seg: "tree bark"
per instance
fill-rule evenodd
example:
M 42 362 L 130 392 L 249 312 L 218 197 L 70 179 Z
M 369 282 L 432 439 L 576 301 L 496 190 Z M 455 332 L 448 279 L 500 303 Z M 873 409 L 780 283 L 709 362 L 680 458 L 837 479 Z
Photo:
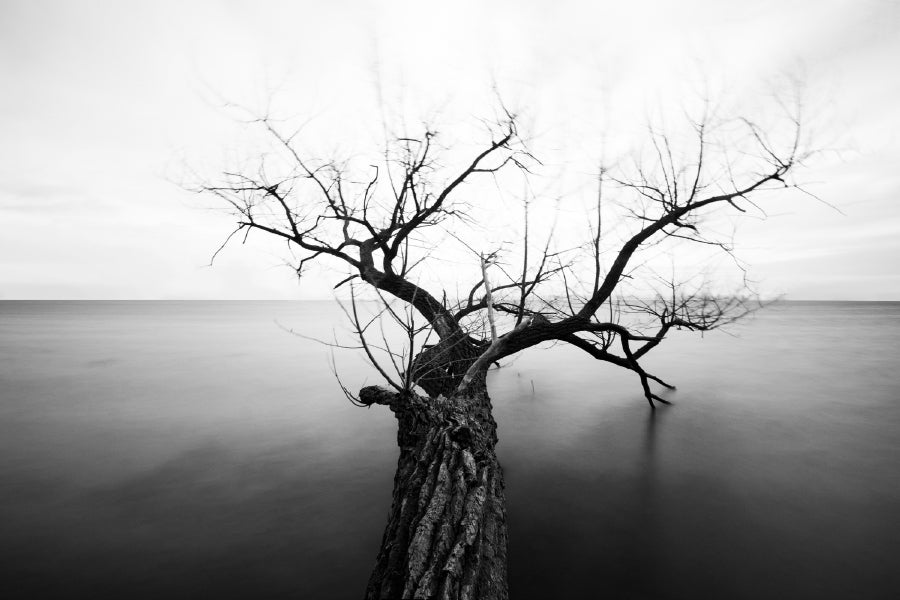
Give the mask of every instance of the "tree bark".
M 494 450 L 497 442 L 496 427 L 483 376 L 461 396 L 427 398 L 415 395 L 404 396 L 378 387 L 367 387 L 360 392 L 363 403 L 388 405 L 397 417 L 400 454 L 394 482 L 393 500 L 380 551 L 366 591 L 366 600 L 406 599 L 503 600 L 508 599 L 507 578 L 507 534 L 503 475 Z

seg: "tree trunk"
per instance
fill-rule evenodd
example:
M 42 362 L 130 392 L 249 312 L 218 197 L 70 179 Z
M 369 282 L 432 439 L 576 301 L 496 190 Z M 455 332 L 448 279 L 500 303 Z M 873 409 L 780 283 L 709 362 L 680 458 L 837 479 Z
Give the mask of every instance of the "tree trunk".
M 506 600 L 508 596 L 506 572 L 507 558 L 507 536 L 503 475 L 495 453 L 497 437 L 489 399 L 483 377 L 462 396 L 428 398 L 402 395 L 375 387 L 363 388 L 359 398 L 367 404 L 388 405 L 398 418 L 398 440 L 400 455 L 394 482 L 393 500 L 380 551 L 366 591 L 366 600 L 405 599 L 451 599 Z

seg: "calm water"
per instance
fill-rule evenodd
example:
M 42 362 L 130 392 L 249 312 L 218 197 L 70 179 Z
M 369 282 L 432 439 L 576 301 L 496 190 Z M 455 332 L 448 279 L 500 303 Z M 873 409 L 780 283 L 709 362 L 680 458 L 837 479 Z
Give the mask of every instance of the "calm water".
M 394 421 L 386 410 L 354 408 L 342 397 L 330 373 L 327 349 L 284 332 L 283 326 L 326 337 L 343 322 L 331 303 L 87 302 L 0 302 L 0 595 L 4 598 L 360 598 L 387 516 L 396 454 Z M 510 535 L 510 581 L 512 598 L 893 598 L 900 587 L 900 303 L 785 303 L 732 330 L 733 335 L 676 335 L 647 358 L 646 367 L 679 385 L 672 406 L 650 413 L 634 377 L 563 348 L 527 353 L 490 377 L 507 480 Z M 338 367 L 351 388 L 366 382 L 364 363 L 353 354 L 337 354 Z

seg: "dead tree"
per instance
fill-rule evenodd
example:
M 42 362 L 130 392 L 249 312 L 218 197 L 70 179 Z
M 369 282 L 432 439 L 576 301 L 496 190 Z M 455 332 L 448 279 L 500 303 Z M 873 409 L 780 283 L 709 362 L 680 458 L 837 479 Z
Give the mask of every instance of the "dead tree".
M 394 138 L 377 164 L 312 160 L 268 119 L 258 121 L 281 151 L 277 166 L 269 156 L 250 170 L 229 173 L 201 188 L 227 202 L 239 222 L 233 235 L 259 232 L 280 239 L 293 250 L 298 275 L 313 261 L 327 261 L 346 276 L 338 283 L 366 287 L 409 308 L 421 321 L 411 326 L 408 351 L 394 355 L 391 368 L 378 367 L 386 386 L 365 388 L 350 396 L 362 406 L 386 406 L 397 417 L 400 452 L 389 519 L 365 598 L 459 598 L 488 600 L 507 598 L 507 538 L 503 474 L 496 455 L 497 431 L 485 382 L 489 366 L 528 348 L 555 343 L 571 344 L 595 359 L 634 372 L 650 408 L 668 401 L 660 390 L 674 387 L 642 366 L 642 360 L 673 328 L 703 332 L 730 322 L 759 306 L 752 295 L 720 295 L 646 270 L 637 253 L 675 242 L 731 253 L 730 243 L 707 236 L 704 226 L 712 212 L 740 215 L 758 209 L 755 200 L 767 190 L 797 187 L 787 178 L 804 159 L 799 114 L 789 114 L 785 127 L 767 131 L 748 119 L 714 119 L 708 114 L 690 123 L 691 151 L 677 151 L 672 138 L 650 129 L 647 160 L 601 169 L 597 203 L 585 217 L 590 224 L 586 243 L 562 249 L 554 242 L 535 244 L 529 231 L 528 201 L 518 250 L 477 247 L 458 233 L 472 224 L 473 201 L 463 188 L 510 171 L 530 178 L 541 166 L 520 134 L 516 116 L 504 110 L 485 133 L 483 146 L 459 164 L 438 146 L 439 133 L 426 128 L 419 135 Z M 470 253 L 475 279 L 456 297 L 443 289 L 427 289 L 420 274 L 445 268 L 430 255 L 441 235 L 460 240 Z M 352 316 L 364 350 L 376 366 L 380 363 L 365 335 L 370 324 L 352 305 Z M 618 238 L 603 229 L 613 206 L 618 207 Z

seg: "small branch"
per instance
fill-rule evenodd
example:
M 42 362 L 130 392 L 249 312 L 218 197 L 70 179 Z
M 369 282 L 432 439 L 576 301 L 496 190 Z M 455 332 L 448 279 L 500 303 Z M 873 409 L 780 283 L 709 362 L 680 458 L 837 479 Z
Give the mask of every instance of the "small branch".
M 491 339 L 491 343 L 494 344 L 497 342 L 497 335 L 495 319 L 492 296 L 492 291 L 487 269 L 489 262 L 482 254 L 481 259 L 481 268 L 485 287 L 488 316 L 490 327 Z
M 498 358 L 501 353 L 505 340 L 528 327 L 532 322 L 534 317 L 530 316 L 523 320 L 511 330 L 493 342 L 484 353 L 480 355 L 472 365 L 468 368 L 461 381 L 455 393 L 460 393 L 464 392 L 473 380 L 480 372 L 484 371 Z

